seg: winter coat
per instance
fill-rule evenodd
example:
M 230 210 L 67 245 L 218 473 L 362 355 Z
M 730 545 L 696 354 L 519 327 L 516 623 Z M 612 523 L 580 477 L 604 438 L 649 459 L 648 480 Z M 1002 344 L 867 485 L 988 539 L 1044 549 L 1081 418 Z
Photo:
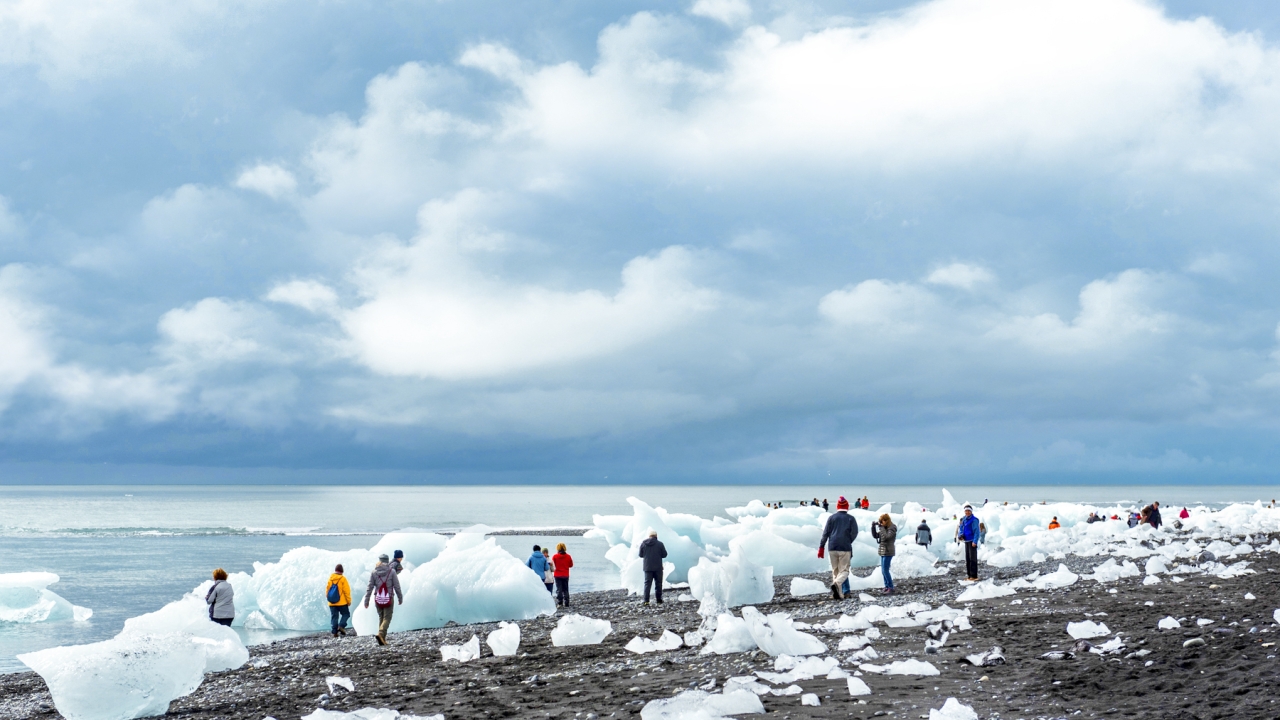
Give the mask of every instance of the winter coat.
M 896 525 L 891 522 L 888 526 L 883 526 L 879 522 L 875 522 L 871 526 L 873 537 L 878 540 L 879 546 L 878 554 L 882 557 L 893 557 L 895 554 L 895 549 L 896 537 L 898 529 Z
M 538 575 L 539 579 L 542 579 L 550 565 L 548 558 L 543 555 L 540 550 L 532 553 L 526 563 L 527 566 Z
M 931 530 L 925 522 L 922 522 L 918 527 L 916 533 L 916 541 L 918 545 L 929 546 L 932 541 L 932 537 Z
M 649 537 L 642 542 L 639 548 L 638 556 L 643 559 L 643 570 L 646 572 L 656 572 L 661 573 L 663 569 L 662 559 L 668 556 L 664 545 L 655 537 Z
M 825 545 L 829 551 L 837 551 L 852 552 L 852 542 L 857 538 L 858 530 L 856 519 L 846 511 L 839 510 L 830 515 L 826 523 L 819 545 Z
M 961 518 L 957 531 L 957 535 L 962 541 L 976 543 L 979 541 L 980 523 L 976 515 L 971 515 Z
M 398 576 L 390 564 L 383 564 L 375 567 L 371 574 L 364 600 L 367 605 L 373 598 L 378 587 L 385 583 L 399 601 L 404 601 Z
M 1153 506 L 1149 506 L 1144 510 L 1146 511 L 1147 521 L 1153 528 L 1159 528 L 1162 524 L 1162 520 L 1160 510 Z
M 391 563 L 391 567 L 398 576 L 403 570 L 403 566 L 400 560 L 394 558 Z
M 343 574 L 336 573 L 332 573 L 326 586 L 326 598 L 328 595 L 329 589 L 336 584 L 339 590 L 340 596 L 338 602 L 328 602 L 329 606 L 335 607 L 340 606 L 346 606 L 351 604 L 351 595 L 350 586 L 347 580 Z
M 223 580 L 216 580 L 206 595 L 206 604 L 210 606 L 210 617 L 214 619 L 231 619 L 235 618 L 234 597 L 234 590 L 228 582 Z
M 561 551 L 553 554 L 554 568 L 554 577 L 561 578 L 568 578 L 570 575 L 570 570 L 573 566 L 573 561 L 571 556 L 566 552 Z

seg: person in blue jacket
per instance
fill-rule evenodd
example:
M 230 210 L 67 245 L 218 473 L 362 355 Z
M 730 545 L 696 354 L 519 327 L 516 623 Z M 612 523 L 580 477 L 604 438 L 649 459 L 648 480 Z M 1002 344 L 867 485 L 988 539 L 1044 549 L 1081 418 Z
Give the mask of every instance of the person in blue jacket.
M 527 567 L 536 573 L 540 581 L 544 581 L 549 567 L 549 562 L 546 556 L 543 554 L 540 546 L 535 544 L 532 549 L 532 554 L 526 562 Z M 548 592 L 552 592 L 552 585 L 546 585 Z
M 964 514 L 959 523 L 957 530 L 957 541 L 963 542 L 965 551 L 967 579 L 971 581 L 978 581 L 978 547 L 981 532 L 979 519 L 973 513 L 971 505 L 967 504 L 964 507 Z

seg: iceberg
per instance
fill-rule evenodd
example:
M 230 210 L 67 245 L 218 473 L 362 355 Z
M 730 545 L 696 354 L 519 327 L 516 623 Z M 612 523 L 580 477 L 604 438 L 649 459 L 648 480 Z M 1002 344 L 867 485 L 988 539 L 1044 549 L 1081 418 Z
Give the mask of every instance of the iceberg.
M 0 573 L 0 622 L 15 623 L 32 623 L 66 621 L 85 622 L 92 616 L 92 610 L 72 604 L 46 587 L 59 582 L 59 576 L 50 572 L 20 572 L 16 573 Z
M 564 646 L 598 644 L 602 642 L 604 638 L 612 632 L 612 627 L 610 621 L 589 618 L 575 613 L 561 617 L 551 634 L 552 644 L 557 647 Z
M 742 608 L 742 616 L 747 625 L 748 631 L 757 646 L 770 655 L 776 657 L 783 655 L 796 656 L 812 655 L 825 653 L 829 650 L 822 641 L 812 636 L 796 630 L 789 615 L 785 613 L 774 613 L 764 617 L 755 607 L 747 606 Z
M 460 624 L 528 619 L 555 613 L 554 600 L 538 577 L 521 562 L 498 545 L 495 539 L 472 533 L 460 533 L 447 541 L 443 550 L 432 560 L 401 573 L 400 580 L 404 596 L 404 603 L 397 607 L 390 627 L 392 631 L 442 627 L 451 621 Z M 353 610 L 353 625 L 360 635 L 376 634 L 378 620 L 375 607 L 359 605 Z
M 455 660 L 459 662 L 466 662 L 479 658 L 481 654 L 479 640 L 477 636 L 473 634 L 468 642 L 458 645 L 441 644 L 440 649 L 442 656 L 442 661 Z
M 640 712 L 642 720 L 717 720 L 743 714 L 763 714 L 765 710 L 759 698 L 755 693 L 745 689 L 739 689 L 718 694 L 714 694 L 701 690 L 691 690 L 682 692 L 670 699 L 654 700 L 647 703 Z
M 501 657 L 508 656 L 514 656 L 518 650 L 521 639 L 521 632 L 517 623 L 501 622 L 498 629 L 491 632 L 487 635 L 486 642 L 495 656 Z
M 688 572 L 691 594 L 695 597 L 702 597 L 709 594 L 729 608 L 748 604 L 769 602 L 774 597 L 773 572 L 771 567 L 761 567 L 746 559 L 740 551 L 736 550 L 720 561 L 713 561 L 705 557 L 701 558 L 696 566 Z
M 127 620 L 124 629 L 113 639 L 85 645 L 57 647 L 17 656 L 20 660 L 44 679 L 58 711 L 69 720 L 124 720 L 165 714 L 172 700 L 190 694 L 202 683 L 205 673 L 236 669 L 248 661 L 249 653 L 233 629 L 210 622 L 200 589 L 152 613 Z

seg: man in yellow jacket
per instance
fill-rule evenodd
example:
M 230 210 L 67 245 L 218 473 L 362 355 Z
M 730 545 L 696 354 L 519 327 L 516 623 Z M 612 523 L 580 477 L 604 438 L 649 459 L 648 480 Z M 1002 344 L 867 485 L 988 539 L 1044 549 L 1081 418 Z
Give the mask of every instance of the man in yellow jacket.
M 343 565 L 338 564 L 329 579 L 326 589 L 326 596 L 331 612 L 331 629 L 333 637 L 345 636 L 350 616 L 351 593 L 349 584 L 344 575 Z

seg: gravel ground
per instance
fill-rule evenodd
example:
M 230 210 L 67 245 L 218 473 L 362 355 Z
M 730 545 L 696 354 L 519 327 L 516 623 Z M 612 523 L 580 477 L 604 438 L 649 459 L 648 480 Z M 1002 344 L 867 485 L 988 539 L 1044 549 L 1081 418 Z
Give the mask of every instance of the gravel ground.
M 935 663 L 942 675 L 928 678 L 864 675 L 872 696 L 851 698 L 844 680 L 815 679 L 798 683 L 821 699 L 821 707 L 801 706 L 799 696 L 761 698 L 769 715 L 784 718 L 920 718 L 952 696 L 975 708 L 981 718 L 1123 717 L 1175 719 L 1280 717 L 1276 689 L 1280 671 L 1272 613 L 1280 604 L 1280 554 L 1257 553 L 1246 557 L 1258 574 L 1231 579 L 1194 576 L 1179 584 L 1142 585 L 1140 576 L 1105 585 L 1083 580 L 1064 590 L 1036 592 L 972 603 L 972 630 L 954 634 L 940 653 L 925 655 L 923 628 L 884 629 L 874 645 L 882 663 L 913 657 Z M 457 644 L 497 628 L 492 624 L 397 633 L 388 647 L 378 647 L 370 637 L 307 636 L 251 648 L 251 662 L 239 670 L 210 675 L 196 692 L 173 703 L 167 717 L 199 719 L 232 718 L 295 720 L 322 706 L 333 711 L 382 706 L 417 715 L 443 714 L 447 720 L 498 718 L 637 718 L 644 703 L 713 681 L 721 688 L 726 678 L 774 668 L 772 658 L 760 652 L 701 656 L 695 648 L 635 656 L 622 647 L 637 634 L 655 639 L 664 629 L 681 633 L 698 628 L 697 603 L 674 601 L 678 591 L 668 591 L 665 604 L 645 607 L 619 590 L 575 595 L 572 612 L 612 621 L 614 632 L 600 645 L 555 648 L 549 640 L 555 617 L 520 622 L 523 643 L 516 657 L 494 658 L 484 646 L 482 658 L 465 664 L 441 661 L 440 644 Z M 59 718 L 40 677 L 25 673 L 0 676 L 0 718 Z M 1125 636 L 1128 651 L 1107 657 L 1083 651 L 1061 661 L 1040 658 L 1050 650 L 1070 650 L 1074 641 L 1064 632 L 1067 622 L 1084 620 L 1089 615 Z M 810 623 L 856 611 L 866 603 L 855 599 L 834 602 L 829 596 L 791 598 L 788 578 L 778 578 L 775 601 L 758 607 L 764 613 L 784 611 Z M 958 576 L 955 569 L 947 576 L 899 581 L 897 595 L 872 595 L 881 606 L 917 602 L 957 607 Z M 1088 572 L 1106 558 L 1073 558 L 1004 570 L 983 567 L 984 574 L 1003 582 L 1033 571 L 1052 572 L 1061 561 L 1077 573 Z M 986 650 L 1000 644 L 1009 662 L 1001 666 L 976 668 L 960 661 L 964 655 Z M 1200 628 L 1190 619 L 1180 630 L 1156 631 L 1156 621 L 1167 616 L 1214 619 L 1214 624 Z M 356 690 L 327 697 L 326 675 L 350 677 Z M 840 635 L 819 633 L 834 651 Z M 1184 642 L 1198 638 L 1205 642 L 1184 648 Z M 1134 650 L 1149 650 L 1143 657 L 1129 657 Z

